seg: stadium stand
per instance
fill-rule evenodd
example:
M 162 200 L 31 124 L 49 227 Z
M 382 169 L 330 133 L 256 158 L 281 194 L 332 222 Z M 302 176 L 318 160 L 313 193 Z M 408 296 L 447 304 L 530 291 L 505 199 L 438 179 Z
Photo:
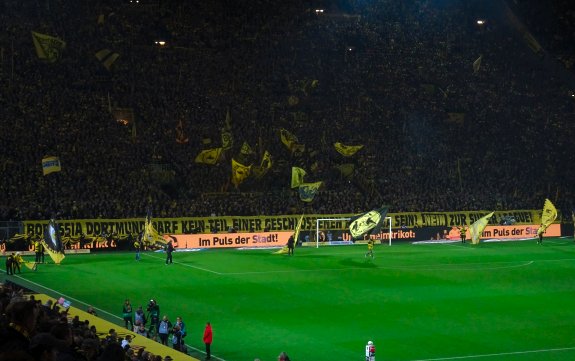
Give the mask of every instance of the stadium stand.
M 2 3 L 1 68 L 2 83 L 0 137 L 2 170 L 0 220 L 143 217 L 151 206 L 155 217 L 311 213 L 350 213 L 389 203 L 394 211 L 429 211 L 537 208 L 547 196 L 562 209 L 572 208 L 574 103 L 564 70 L 552 71 L 505 20 L 504 2 L 362 1 L 320 2 L 291 1 L 279 4 L 268 0 L 202 3 L 181 1 L 26 2 L 7 0 Z M 259 179 L 252 175 L 236 188 L 231 182 L 231 158 L 258 166 L 266 149 L 274 160 L 270 171 Z M 303 202 L 289 184 L 292 165 L 307 169 L 306 180 L 325 182 L 312 203 Z M 52 63 L 38 59 L 30 31 L 61 39 L 67 43 Z M 194 162 L 201 150 L 222 147 L 221 130 L 227 126 L 233 135 L 233 145 L 215 165 Z M 280 129 L 286 129 L 305 145 L 304 152 L 292 152 L 280 141 Z M 60 157 L 62 171 L 42 176 L 41 159 L 49 155 Z M 357 154 L 346 158 L 334 150 L 333 143 L 364 146 Z M 564 42 L 540 41 L 544 49 L 557 53 Z M 533 2 L 512 2 L 524 10 Z M 529 19 L 530 13 L 518 11 L 519 19 Z M 486 24 L 476 24 L 477 16 L 486 16 Z M 244 141 L 253 152 L 240 153 Z M 573 26 L 571 15 L 560 26 Z M 481 56 L 476 72 L 473 63 Z

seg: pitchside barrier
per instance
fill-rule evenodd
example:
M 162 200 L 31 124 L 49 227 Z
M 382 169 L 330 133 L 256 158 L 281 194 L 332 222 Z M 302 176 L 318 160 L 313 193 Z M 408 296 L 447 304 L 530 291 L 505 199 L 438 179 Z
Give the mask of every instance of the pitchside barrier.
M 255 247 L 285 245 L 287 241 L 281 232 L 293 233 L 301 215 L 286 215 L 282 216 L 248 216 L 159 218 L 153 219 L 153 225 L 160 234 L 176 238 L 179 244 L 182 239 L 183 248 Z M 458 226 L 464 225 L 468 226 L 490 212 L 486 211 L 467 211 L 465 212 L 419 212 L 387 213 L 391 220 L 391 229 L 370 237 L 383 241 L 417 241 L 435 239 L 445 239 L 446 234 L 451 239 L 458 235 L 455 230 Z M 104 234 L 113 234 L 116 239 L 106 243 L 91 242 L 81 247 L 77 244 L 72 245 L 71 249 L 90 249 L 91 252 L 110 249 L 127 250 L 133 248 L 125 239 L 128 234 L 136 235 L 142 231 L 146 220 L 142 219 L 109 219 L 63 220 L 58 222 L 61 232 L 76 238 L 83 234 L 90 238 Z M 540 224 L 542 210 L 495 211 L 485 232 L 491 232 L 491 238 L 533 238 L 532 229 Z M 305 215 L 302 222 L 299 243 L 313 242 L 316 246 L 330 243 L 318 242 L 317 230 L 321 229 L 324 233 L 331 233 L 331 244 L 347 244 L 353 243 L 349 234 L 349 219 L 356 214 L 329 214 L 325 215 Z M 19 233 L 29 234 L 35 237 L 41 237 L 48 223 L 47 221 L 25 221 L 21 223 Z M 33 250 L 33 246 L 22 241 L 0 243 L 0 251 Z M 559 234 L 573 236 L 573 225 L 560 215 L 556 222 L 560 223 Z M 277 243 L 275 240 L 260 242 L 253 238 L 255 234 L 264 234 L 264 238 L 278 233 Z M 510 228 L 497 228 L 510 219 L 514 227 L 525 226 L 522 230 Z M 239 234 L 252 234 L 250 240 L 240 238 L 236 239 Z M 544 236 L 551 236 L 550 229 Z M 509 231 L 509 235 L 504 234 Z
M 183 235 L 179 234 L 163 235 L 167 239 L 172 240 L 176 250 L 181 249 L 243 248 L 281 247 L 287 244 L 288 239 L 294 232 L 287 232 L 229 233 Z M 413 242 L 433 240 L 442 241 L 456 241 L 461 239 L 458 227 L 426 227 L 409 229 L 405 228 L 393 229 L 384 229 L 381 233 L 369 235 L 376 243 L 387 244 L 402 242 Z M 534 239 L 537 235 L 538 225 L 501 225 L 499 226 L 487 226 L 482 234 L 481 239 L 494 239 L 509 240 Z M 346 230 L 328 229 L 321 232 L 329 235 L 318 242 L 315 238 L 318 230 L 301 232 L 298 241 L 300 245 L 313 247 L 333 245 L 340 245 L 363 244 L 365 240 L 353 241 L 350 233 Z M 93 244 L 86 244 L 82 249 L 78 244 L 72 245 L 72 249 L 65 249 L 66 254 L 116 250 L 129 250 L 133 247 L 126 242 L 118 241 L 113 241 L 108 244 L 104 243 L 92 248 Z M 571 225 L 551 224 L 543 237 L 556 237 L 573 234 L 573 229 Z M 10 248 L 6 250 L 6 243 L 0 246 L 3 256 L 15 251 L 20 251 L 25 255 L 34 255 L 33 246 L 20 244 L 10 244 Z M 471 238 L 468 230 L 465 238 Z M 389 237 L 391 233 L 391 243 Z

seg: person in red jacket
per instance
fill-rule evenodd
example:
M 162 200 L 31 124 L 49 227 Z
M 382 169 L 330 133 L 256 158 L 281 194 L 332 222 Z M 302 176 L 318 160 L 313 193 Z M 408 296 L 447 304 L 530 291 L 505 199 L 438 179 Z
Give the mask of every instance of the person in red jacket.
M 206 355 L 206 360 L 210 360 L 211 358 L 211 345 L 213 336 L 212 329 L 210 322 L 207 322 L 204 332 L 203 337 L 203 342 L 205 343 Z

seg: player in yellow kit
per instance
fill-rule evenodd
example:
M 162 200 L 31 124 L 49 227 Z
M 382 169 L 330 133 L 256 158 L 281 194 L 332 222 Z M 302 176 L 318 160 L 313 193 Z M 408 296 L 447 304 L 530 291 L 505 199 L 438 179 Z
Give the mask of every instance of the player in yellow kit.
M 373 239 L 369 239 L 367 243 L 368 250 L 366 254 L 365 253 L 365 258 L 371 257 L 369 258 L 374 259 L 373 249 L 374 247 L 374 241 Z

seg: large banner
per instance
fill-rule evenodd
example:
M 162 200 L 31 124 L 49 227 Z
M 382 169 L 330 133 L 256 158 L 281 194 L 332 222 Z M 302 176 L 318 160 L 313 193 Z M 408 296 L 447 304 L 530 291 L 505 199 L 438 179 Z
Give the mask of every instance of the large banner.
M 233 227 L 236 232 L 293 231 L 297 225 L 300 215 L 284 215 L 280 216 L 243 216 L 203 217 L 159 218 L 153 220 L 154 227 L 161 234 L 190 234 L 226 232 Z M 466 211 L 464 212 L 418 212 L 390 213 L 386 215 L 392 218 L 392 228 L 413 229 L 425 227 L 449 227 L 473 224 L 478 219 L 490 213 L 490 211 Z M 144 229 L 145 219 L 101 219 L 79 220 L 59 220 L 60 231 L 73 237 L 84 234 L 88 236 L 98 236 L 104 234 L 114 234 L 120 236 L 139 233 Z M 489 225 L 497 226 L 503 224 L 527 225 L 540 224 L 541 220 L 541 210 L 514 210 L 510 211 L 496 211 L 489 221 Z M 317 218 L 350 218 L 358 214 L 329 214 L 325 215 L 305 215 L 302 224 L 302 231 L 315 230 Z M 23 234 L 43 235 L 44 229 L 49 225 L 47 221 L 24 221 Z M 334 221 L 320 221 L 319 229 L 349 230 L 349 222 L 340 220 Z
M 272 232 L 250 233 L 232 233 L 210 234 L 178 235 L 168 235 L 164 237 L 173 241 L 174 247 L 181 248 L 229 248 L 252 247 L 274 247 L 286 245 L 289 238 L 294 232 L 290 231 L 288 232 Z

